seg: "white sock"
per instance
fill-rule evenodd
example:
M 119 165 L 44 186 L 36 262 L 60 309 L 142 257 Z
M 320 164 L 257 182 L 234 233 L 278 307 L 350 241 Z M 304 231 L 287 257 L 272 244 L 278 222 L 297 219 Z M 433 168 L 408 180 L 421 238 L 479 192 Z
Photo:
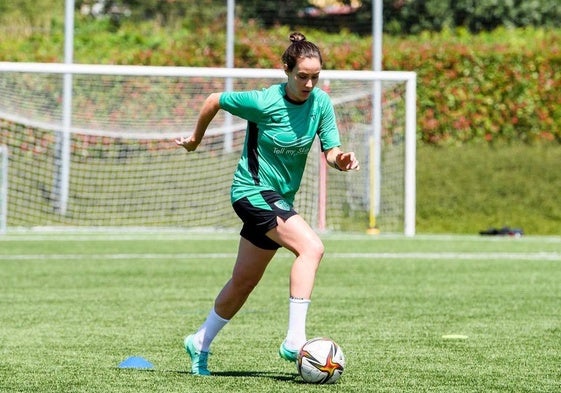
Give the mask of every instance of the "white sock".
M 199 350 L 204 352 L 208 352 L 211 344 L 214 339 L 219 332 L 229 321 L 229 320 L 223 318 L 218 315 L 213 308 L 209 313 L 205 321 L 194 336 L 194 342 L 195 348 Z
M 285 341 L 285 345 L 288 349 L 297 350 L 306 342 L 306 320 L 308 308 L 312 300 L 289 297 L 289 319 L 287 335 Z

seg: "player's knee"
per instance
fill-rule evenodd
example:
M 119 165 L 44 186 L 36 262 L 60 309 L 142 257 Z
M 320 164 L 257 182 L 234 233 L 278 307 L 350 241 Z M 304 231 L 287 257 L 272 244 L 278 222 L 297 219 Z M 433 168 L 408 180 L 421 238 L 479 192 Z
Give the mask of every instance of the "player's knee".
M 258 284 L 259 280 L 253 279 L 249 279 L 245 278 L 247 279 L 233 279 L 232 281 L 233 287 L 238 296 L 246 296 L 250 294 Z
M 310 241 L 306 242 L 305 249 L 305 253 L 311 257 L 319 263 L 324 255 L 325 249 L 322 241 L 318 238 L 315 239 L 311 239 Z

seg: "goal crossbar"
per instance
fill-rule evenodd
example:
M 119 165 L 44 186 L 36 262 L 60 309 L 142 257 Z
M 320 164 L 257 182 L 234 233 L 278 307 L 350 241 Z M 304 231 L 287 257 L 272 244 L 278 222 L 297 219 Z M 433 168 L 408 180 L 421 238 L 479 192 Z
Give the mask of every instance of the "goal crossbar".
M 221 78 L 281 78 L 285 76 L 284 71 L 280 69 L 225 68 L 221 67 L 212 68 L 204 67 L 147 66 L 121 65 L 77 64 L 53 63 L 10 62 L 0 62 L 0 72 L 20 72 L 33 73 L 66 74 L 114 75 L 135 76 L 163 76 L 186 77 L 206 77 L 211 76 Z M 403 81 L 416 80 L 416 73 L 408 71 L 376 71 L 328 70 L 321 70 L 321 79 L 360 80 Z

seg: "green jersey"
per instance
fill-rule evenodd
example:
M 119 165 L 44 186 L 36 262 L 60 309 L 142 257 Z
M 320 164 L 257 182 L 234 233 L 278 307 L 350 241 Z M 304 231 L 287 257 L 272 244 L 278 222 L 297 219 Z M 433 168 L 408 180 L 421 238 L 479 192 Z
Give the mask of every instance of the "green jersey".
M 323 151 L 340 146 L 340 140 L 333 107 L 328 94 L 315 87 L 307 100 L 301 103 L 295 103 L 286 96 L 285 89 L 286 83 L 281 83 L 262 90 L 222 93 L 220 99 L 220 108 L 248 121 L 244 147 L 242 154 L 235 172 L 231 190 L 232 203 L 246 196 L 251 200 L 262 191 L 267 190 L 277 191 L 291 206 L 300 186 L 308 154 L 317 134 Z

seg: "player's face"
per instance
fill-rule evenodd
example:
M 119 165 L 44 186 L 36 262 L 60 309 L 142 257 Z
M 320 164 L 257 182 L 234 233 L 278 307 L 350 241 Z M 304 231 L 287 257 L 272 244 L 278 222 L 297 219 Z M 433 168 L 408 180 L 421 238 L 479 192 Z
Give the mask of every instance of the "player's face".
M 307 100 L 318 81 L 321 69 L 321 65 L 318 58 L 300 58 L 291 72 L 285 70 L 288 77 L 288 80 L 286 88 L 286 95 L 292 100 L 296 102 L 303 102 Z

